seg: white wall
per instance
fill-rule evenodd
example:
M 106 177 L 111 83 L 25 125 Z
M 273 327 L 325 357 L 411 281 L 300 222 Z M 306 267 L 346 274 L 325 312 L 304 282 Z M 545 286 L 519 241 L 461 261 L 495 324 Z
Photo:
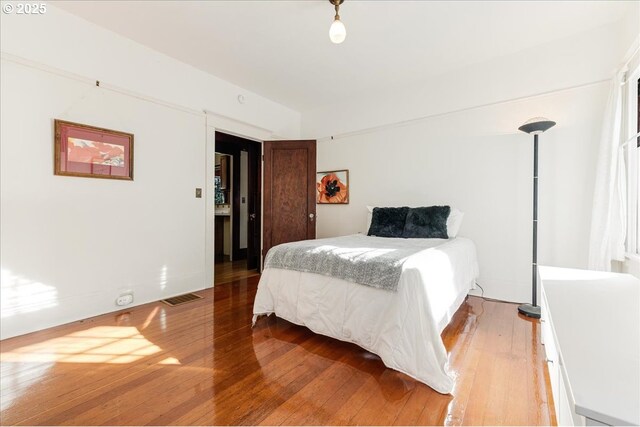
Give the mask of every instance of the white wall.
M 539 263 L 572 267 L 586 267 L 596 148 L 607 94 L 607 83 L 441 116 L 410 125 L 325 141 L 318 143 L 318 170 L 350 169 L 350 205 L 318 205 L 318 237 L 327 237 L 366 231 L 366 205 L 380 206 L 450 204 L 466 213 L 460 234 L 473 239 L 477 246 L 480 268 L 479 282 L 484 287 L 486 296 L 513 301 L 530 301 L 531 279 L 532 137 L 517 131 L 517 127 L 533 116 L 544 115 L 558 122 L 540 141 Z
M 55 7 L 49 2 L 46 14 L 36 16 L 0 14 L 0 44 L 2 52 L 11 54 L 97 80 L 145 95 L 201 111 L 204 109 L 268 131 L 277 137 L 294 138 L 299 135 L 300 123 L 300 113 L 167 56 Z M 246 102 L 241 105 L 237 100 L 238 94 L 244 94 Z
M 389 81 L 388 85 L 324 106 L 308 111 L 302 111 L 302 137 L 321 138 L 443 113 L 546 93 L 610 78 L 631 44 L 640 32 L 640 22 L 635 15 L 626 20 L 622 21 L 486 62 L 480 63 L 439 76 L 427 79 L 421 84 L 404 85 L 402 81 Z M 412 66 L 409 59 L 398 67 Z
M 114 300 L 121 291 L 134 290 L 136 305 L 212 285 L 213 253 L 213 208 L 213 172 L 214 134 L 215 128 L 258 138 L 299 136 L 300 117 L 299 113 L 190 67 L 50 6 L 45 16 L 1 15 L 1 160 L 0 243 L 2 271 L 2 304 L 1 339 L 116 310 Z M 53 176 L 53 122 L 56 118 L 129 132 L 135 135 L 134 182 Z M 149 101 L 146 97 L 185 107 L 196 114 Z M 194 198 L 195 187 L 205 188 L 205 198 Z M 237 93 L 244 93 L 248 103 L 241 105 L 236 99 Z M 103 88 L 115 86 L 138 97 Z M 101 80 L 104 87 L 96 88 L 91 79 Z
M 529 301 L 531 284 L 532 138 L 516 130 L 528 118 L 543 115 L 557 121 L 558 125 L 541 138 L 539 262 L 543 264 L 586 268 L 596 153 L 608 83 L 600 83 L 610 78 L 640 31 L 636 12 L 618 22 L 483 63 L 477 64 L 409 86 L 399 82 L 308 111 L 303 111 L 302 137 L 318 137 L 318 170 L 350 169 L 350 205 L 318 205 L 318 237 L 325 237 L 366 231 L 366 205 L 413 205 L 452 204 L 466 213 L 461 233 L 476 241 L 480 264 L 480 281 L 489 297 L 515 301 Z
M 204 118 L 107 91 L 79 82 L 16 64 L 3 61 L 1 77 L 2 104 L 1 147 L 1 172 L 2 334 L 3 338 L 115 310 L 115 299 L 122 290 L 134 290 L 136 303 L 146 302 L 204 287 L 204 200 L 194 198 L 194 187 L 202 187 L 204 179 L 205 126 Z M 54 117 L 134 133 L 134 182 L 53 176 L 53 121 Z

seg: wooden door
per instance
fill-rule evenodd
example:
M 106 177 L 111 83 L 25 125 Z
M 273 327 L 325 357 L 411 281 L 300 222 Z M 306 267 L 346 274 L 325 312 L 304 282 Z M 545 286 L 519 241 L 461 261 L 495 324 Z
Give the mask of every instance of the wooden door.
M 248 217 L 247 240 L 247 270 L 257 269 L 260 273 L 260 259 L 261 229 L 260 225 L 261 213 L 261 162 L 261 144 L 257 143 L 253 143 L 248 145 Z
M 265 141 L 263 145 L 264 153 L 264 224 L 263 257 L 270 248 L 279 244 L 308 239 L 314 239 L 316 235 L 316 201 L 315 197 L 316 163 L 316 140 L 302 140 L 300 141 Z

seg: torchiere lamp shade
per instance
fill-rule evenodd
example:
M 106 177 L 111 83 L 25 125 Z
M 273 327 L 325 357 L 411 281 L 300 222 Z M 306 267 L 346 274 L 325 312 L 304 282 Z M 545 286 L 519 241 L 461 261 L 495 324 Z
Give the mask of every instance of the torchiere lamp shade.
M 537 135 L 542 133 L 554 126 L 557 123 L 543 117 L 537 117 L 529 120 L 524 124 L 518 128 L 519 130 L 529 134 Z

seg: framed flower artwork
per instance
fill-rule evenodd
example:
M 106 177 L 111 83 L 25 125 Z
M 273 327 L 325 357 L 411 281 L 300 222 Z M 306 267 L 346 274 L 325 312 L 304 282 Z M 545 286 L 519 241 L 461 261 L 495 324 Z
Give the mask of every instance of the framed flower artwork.
M 54 144 L 55 162 L 54 171 L 55 175 L 59 175 L 127 180 L 133 180 L 133 148 L 134 138 L 133 134 L 64 121 L 55 119 L 54 124 L 55 130 Z
M 317 172 L 316 186 L 317 190 L 316 195 L 317 204 L 349 204 L 349 182 L 348 184 L 349 175 L 348 170 L 339 170 L 335 171 Z

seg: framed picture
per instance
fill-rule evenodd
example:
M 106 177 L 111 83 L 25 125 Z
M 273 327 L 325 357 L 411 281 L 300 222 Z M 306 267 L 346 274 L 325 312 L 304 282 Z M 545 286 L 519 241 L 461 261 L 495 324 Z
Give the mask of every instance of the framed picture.
M 128 180 L 133 180 L 133 153 L 134 135 L 127 133 L 80 124 L 55 119 L 55 138 L 54 139 L 55 161 L 54 173 L 57 175 Z
M 316 199 L 318 204 L 349 204 L 349 186 L 348 179 L 349 177 L 348 170 L 339 170 L 337 171 L 332 171 L 318 172 L 316 181 L 317 195 Z

